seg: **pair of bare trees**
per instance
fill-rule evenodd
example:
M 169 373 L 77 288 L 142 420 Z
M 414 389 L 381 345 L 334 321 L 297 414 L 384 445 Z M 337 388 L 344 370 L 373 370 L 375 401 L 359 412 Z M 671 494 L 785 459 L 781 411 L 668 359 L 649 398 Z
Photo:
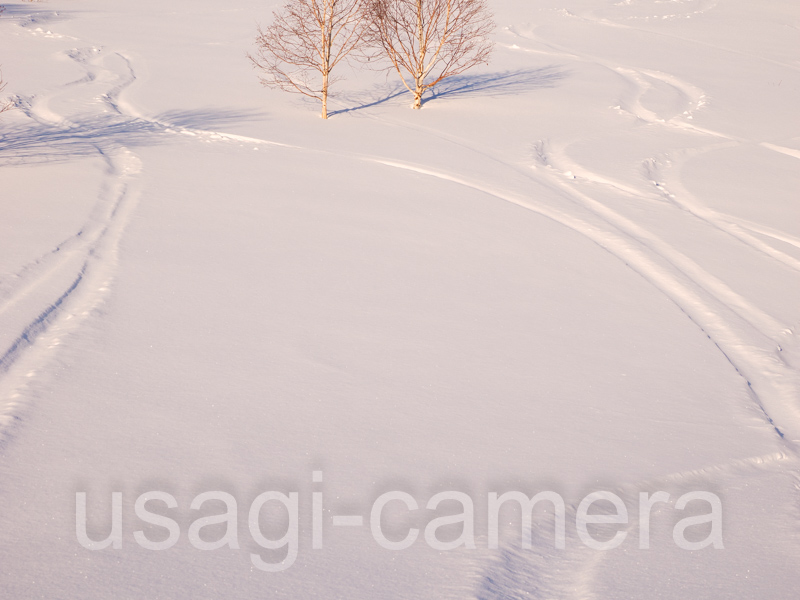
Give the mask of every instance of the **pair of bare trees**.
M 489 38 L 494 26 L 485 0 L 293 0 L 280 11 L 275 11 L 273 23 L 266 30 L 258 29 L 256 54 L 248 55 L 254 66 L 262 71 L 261 80 L 265 85 L 303 94 L 321 101 L 323 119 L 328 117 L 327 105 L 329 86 L 335 81 L 330 73 L 340 62 L 351 56 L 362 62 L 383 64 L 385 69 L 395 71 L 404 85 L 414 96 L 414 109 L 421 108 L 423 94 L 448 77 L 461 73 L 474 66 L 487 63 L 493 46 Z

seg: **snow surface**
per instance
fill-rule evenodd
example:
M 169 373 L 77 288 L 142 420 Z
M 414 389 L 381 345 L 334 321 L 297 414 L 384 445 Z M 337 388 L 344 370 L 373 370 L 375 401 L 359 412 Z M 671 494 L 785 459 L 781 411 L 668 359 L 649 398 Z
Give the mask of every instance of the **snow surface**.
M 793 0 L 491 0 L 498 27 L 492 64 L 445 82 L 418 112 L 392 76 L 354 69 L 340 85 L 327 123 L 312 102 L 261 86 L 244 55 L 279 1 L 52 0 L 8 3 L 0 21 L 0 59 L 8 93 L 19 106 L 0 120 L 0 596 L 4 598 L 451 598 L 510 599 L 723 598 L 796 599 L 800 583 L 800 355 L 797 332 L 800 315 L 800 6 Z M 622 497 L 631 514 L 627 540 L 615 550 L 594 551 L 581 544 L 568 518 L 566 549 L 556 550 L 546 517 L 525 551 L 509 527 L 499 550 L 486 549 L 486 493 L 556 491 L 574 508 L 588 492 L 610 490 Z M 332 515 L 369 515 L 374 498 L 391 489 L 406 491 L 423 505 L 436 492 L 460 489 L 476 501 L 476 550 L 433 551 L 421 538 L 406 551 L 383 550 L 367 527 L 333 527 Z M 725 549 L 682 550 L 672 541 L 672 527 L 684 515 L 669 504 L 654 508 L 650 550 L 638 549 L 638 495 L 659 490 L 715 492 L 722 500 Z M 301 493 L 301 534 L 297 563 L 279 574 L 254 569 L 249 553 L 261 551 L 247 533 L 247 510 L 258 493 L 272 490 Z M 238 499 L 240 549 L 196 550 L 185 537 L 197 493 L 224 490 Z M 152 489 L 174 494 L 181 539 L 159 553 L 136 545 L 135 498 Z M 111 492 L 123 492 L 123 548 L 92 551 L 79 545 L 75 531 L 76 492 L 88 492 L 90 534 L 100 540 L 109 532 Z M 325 548 L 312 550 L 308 523 L 311 491 L 325 494 Z M 397 527 L 423 526 L 435 513 L 422 510 Z M 152 539 L 166 536 L 162 527 L 143 528 Z M 311 484 L 313 470 L 323 470 L 324 484 Z

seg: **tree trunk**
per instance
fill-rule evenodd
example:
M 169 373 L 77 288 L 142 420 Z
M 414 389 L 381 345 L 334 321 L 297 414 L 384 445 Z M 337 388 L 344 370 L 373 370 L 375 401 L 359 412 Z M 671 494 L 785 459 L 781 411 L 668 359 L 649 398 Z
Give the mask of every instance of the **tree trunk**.
M 423 5 L 422 0 L 417 0 L 417 25 L 418 61 L 417 72 L 415 76 L 414 109 L 417 110 L 421 109 L 421 100 L 424 89 L 424 68 L 426 52 L 426 43 L 423 24 Z
M 421 109 L 421 101 L 424 90 L 419 83 L 417 85 L 414 94 L 414 103 L 413 108 L 418 110 Z
M 327 106 L 328 90 L 328 74 L 324 72 L 323 76 L 322 95 L 322 112 L 321 114 L 323 120 L 328 118 Z

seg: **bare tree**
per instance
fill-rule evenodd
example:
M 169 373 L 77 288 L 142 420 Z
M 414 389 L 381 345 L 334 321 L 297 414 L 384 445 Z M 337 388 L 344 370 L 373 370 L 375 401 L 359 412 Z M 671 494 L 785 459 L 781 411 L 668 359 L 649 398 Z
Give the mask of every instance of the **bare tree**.
M 10 100 L 4 102 L 4 101 L 0 100 L 0 113 L 2 113 L 13 108 L 14 108 L 14 102 Z M 7 84 L 3 79 L 2 72 L 0 70 L 0 92 L 1 94 Z
M 292 0 L 282 10 L 273 13 L 274 22 L 265 30 L 258 29 L 256 54 L 248 56 L 255 66 L 264 72 L 261 80 L 264 85 L 302 94 L 322 101 L 322 119 L 328 118 L 327 103 L 330 86 L 338 80 L 331 77 L 332 70 L 361 44 L 365 20 L 360 0 Z
M 0 113 L 10 110 L 14 106 L 13 102 L 9 101 L 6 102 L 0 101 Z M 2 73 L 0 73 L 0 92 L 2 92 L 6 85 L 2 78 Z
M 494 23 L 485 0 L 366 0 L 369 19 L 368 41 L 380 50 L 400 76 L 404 84 L 414 95 L 414 109 L 421 109 L 423 93 L 448 77 L 459 74 L 479 64 L 487 64 L 494 44 L 488 37 L 494 29 Z

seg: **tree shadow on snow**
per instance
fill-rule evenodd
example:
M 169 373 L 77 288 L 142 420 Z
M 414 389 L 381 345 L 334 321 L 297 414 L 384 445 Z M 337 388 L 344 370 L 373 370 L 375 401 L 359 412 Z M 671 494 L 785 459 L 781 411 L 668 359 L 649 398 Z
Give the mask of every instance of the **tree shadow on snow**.
M 264 112 L 257 110 L 224 110 L 209 108 L 194 110 L 178 110 L 166 111 L 156 116 L 154 120 L 168 124 L 172 127 L 193 129 L 212 132 L 245 122 L 262 120 L 265 116 Z
M 64 162 L 83 157 L 94 156 L 125 147 L 152 146 L 172 142 L 183 132 L 212 134 L 216 131 L 231 125 L 264 116 L 256 111 L 225 111 L 208 109 L 188 111 L 168 111 L 151 120 L 138 119 L 116 114 L 106 114 L 72 118 L 70 124 L 60 125 L 27 122 L 8 127 L 0 122 L 0 165 L 19 165 L 52 162 Z
M 435 99 L 453 97 L 495 97 L 521 94 L 545 88 L 555 87 L 560 81 L 568 76 L 569 72 L 556 65 L 535 69 L 517 69 L 498 72 L 474 74 L 464 74 L 450 77 L 441 82 L 423 97 L 423 105 Z M 341 100 L 355 106 L 332 111 L 331 115 L 353 112 L 381 105 L 403 95 L 412 96 L 402 83 L 383 85 L 362 93 L 341 96 Z
M 469 75 L 459 75 L 446 79 L 431 90 L 428 98 L 423 98 L 425 103 L 435 99 L 455 96 L 468 97 L 478 96 L 491 97 L 521 94 L 539 89 L 555 87 L 558 82 L 567 77 L 568 72 L 556 66 L 550 66 L 537 69 L 519 69 L 500 72 Z

